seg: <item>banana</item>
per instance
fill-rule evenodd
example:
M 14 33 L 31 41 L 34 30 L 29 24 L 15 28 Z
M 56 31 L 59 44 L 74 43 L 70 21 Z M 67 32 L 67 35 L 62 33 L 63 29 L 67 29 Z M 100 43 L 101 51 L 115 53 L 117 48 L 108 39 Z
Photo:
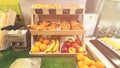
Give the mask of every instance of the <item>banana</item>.
M 55 46 L 52 51 L 53 52 L 58 52 L 59 48 L 59 40 L 57 38 Z
M 55 40 L 51 40 L 50 45 L 44 52 L 47 53 L 51 51 L 52 51 L 53 47 L 54 49 L 55 44 Z

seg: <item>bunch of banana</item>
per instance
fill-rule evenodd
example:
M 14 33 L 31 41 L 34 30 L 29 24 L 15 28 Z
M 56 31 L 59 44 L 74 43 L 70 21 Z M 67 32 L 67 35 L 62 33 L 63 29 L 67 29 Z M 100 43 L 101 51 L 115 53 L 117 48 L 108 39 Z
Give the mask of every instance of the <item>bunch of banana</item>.
M 49 46 L 44 52 L 47 53 L 58 53 L 59 51 L 59 40 L 56 40 L 52 39 Z
M 60 46 L 59 41 L 57 38 L 56 43 L 52 51 L 54 53 L 58 53 L 59 51 L 59 44 Z

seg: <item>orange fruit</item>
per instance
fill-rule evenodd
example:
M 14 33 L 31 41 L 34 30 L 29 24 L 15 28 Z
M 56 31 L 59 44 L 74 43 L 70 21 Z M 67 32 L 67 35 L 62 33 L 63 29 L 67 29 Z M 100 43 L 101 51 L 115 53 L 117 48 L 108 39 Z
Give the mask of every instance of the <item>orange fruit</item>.
M 38 53 L 40 51 L 39 47 L 34 46 L 31 48 L 31 52 L 34 53 Z
M 89 65 L 91 64 L 91 60 L 86 56 L 84 58 L 84 62 L 83 60 L 84 64 Z
M 38 47 L 42 44 L 41 42 L 37 41 L 36 43 L 35 41 L 35 46 Z
M 81 67 L 83 65 L 83 61 L 78 61 L 77 65 L 78 63 L 78 67 Z
M 41 51 L 43 51 L 47 49 L 47 45 L 45 44 L 41 44 L 39 48 L 40 48 Z
M 98 68 L 94 65 L 92 65 L 88 68 Z
M 43 43 L 47 45 L 51 42 L 47 39 L 44 39 L 43 42 Z
M 77 54 L 77 60 L 82 60 L 80 61 L 84 60 L 84 56 L 85 57 L 82 53 L 78 53 L 80 54 Z
M 98 62 L 97 60 L 95 64 L 97 68 L 105 68 L 105 67 L 103 63 L 99 61 Z
M 84 64 L 83 65 L 82 64 L 80 68 L 89 68 L 89 66 Z
M 40 37 L 39 40 L 41 42 L 43 42 L 44 38 L 42 37 Z
M 90 61 L 92 62 L 88 65 L 90 66 L 95 65 L 95 61 L 93 60 Z

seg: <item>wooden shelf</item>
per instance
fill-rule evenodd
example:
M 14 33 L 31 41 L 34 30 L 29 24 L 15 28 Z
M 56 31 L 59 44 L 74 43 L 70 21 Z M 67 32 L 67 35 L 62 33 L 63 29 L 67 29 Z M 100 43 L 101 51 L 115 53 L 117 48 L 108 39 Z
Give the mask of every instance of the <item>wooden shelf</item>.
M 81 23 L 82 26 L 84 26 L 84 18 L 83 20 L 84 16 L 85 8 L 86 0 L 82 1 L 84 0 L 80 0 L 79 4 L 77 5 L 82 5 L 80 7 L 73 9 L 72 7 L 65 9 L 67 8 L 60 8 L 62 9 L 54 8 L 56 9 L 52 8 L 43 9 L 41 8 L 32 8 L 31 11 L 32 11 L 31 18 L 31 24 L 36 24 L 41 20 L 45 20 L 54 21 L 60 23 L 61 23 L 61 20 L 69 20 L 67 21 L 72 20 L 80 21 L 78 22 Z M 80 39 L 82 43 L 81 45 L 82 45 L 85 51 L 84 55 L 85 54 L 87 54 L 85 43 L 85 32 L 84 28 L 83 30 L 63 30 L 60 29 L 56 30 L 40 30 L 42 31 L 38 30 L 30 30 L 31 34 L 31 47 L 33 46 L 34 42 L 36 42 L 35 38 L 34 37 L 41 35 L 60 35 L 64 36 L 67 35 L 65 36 L 73 35 L 77 35 L 79 36 L 80 34 Z M 74 56 L 79 53 L 63 53 L 61 52 L 61 48 L 60 49 L 58 53 L 50 53 L 52 52 L 48 53 L 41 52 L 37 53 L 32 53 L 30 50 L 29 54 L 33 56 Z M 61 44 L 63 42 L 59 43 Z M 62 46 L 60 44 L 60 47 Z M 74 5 L 74 4 L 70 4 L 73 5 Z M 45 5 L 44 3 L 43 5 Z M 75 4 L 76 5 L 78 4 Z
M 78 54 L 79 53 L 33 53 L 29 52 L 30 55 L 35 56 L 74 56 Z M 88 53 L 82 53 L 86 55 Z
M 30 30 L 32 35 L 84 35 L 85 34 L 85 30 L 45 30 L 41 31 L 37 30 Z

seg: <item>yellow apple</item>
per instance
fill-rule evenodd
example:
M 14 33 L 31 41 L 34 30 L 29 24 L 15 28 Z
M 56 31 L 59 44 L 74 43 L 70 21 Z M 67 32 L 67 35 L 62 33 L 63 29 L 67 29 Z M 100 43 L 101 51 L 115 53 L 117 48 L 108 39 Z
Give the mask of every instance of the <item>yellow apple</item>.
M 77 53 L 84 53 L 84 48 L 83 47 L 79 47 L 77 51 L 79 52 Z
M 71 47 L 73 46 L 69 47 L 69 51 L 68 49 L 69 53 L 75 53 L 76 51 L 75 47 Z

